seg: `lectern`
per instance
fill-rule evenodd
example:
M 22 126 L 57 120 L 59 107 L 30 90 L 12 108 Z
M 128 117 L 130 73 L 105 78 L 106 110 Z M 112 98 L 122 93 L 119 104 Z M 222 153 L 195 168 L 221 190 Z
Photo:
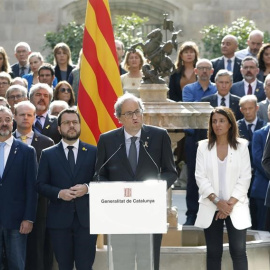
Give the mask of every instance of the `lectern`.
M 167 210 L 166 189 L 167 185 L 166 181 L 160 180 L 149 180 L 140 182 L 109 182 L 91 182 L 89 187 L 90 213 L 90 234 L 108 234 L 108 261 L 110 270 L 153 270 L 153 234 L 158 233 L 167 233 Z

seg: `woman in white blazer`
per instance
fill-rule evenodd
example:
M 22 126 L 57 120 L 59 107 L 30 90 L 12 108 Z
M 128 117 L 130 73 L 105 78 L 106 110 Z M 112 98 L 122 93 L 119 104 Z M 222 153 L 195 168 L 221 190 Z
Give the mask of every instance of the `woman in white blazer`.
M 248 142 L 244 139 L 239 138 L 238 129 L 234 115 L 230 108 L 222 107 L 217 107 L 211 113 L 209 123 L 208 136 L 208 140 L 200 141 L 197 153 L 195 175 L 200 194 L 199 205 L 199 209 L 195 225 L 204 229 L 207 248 L 207 270 L 220 270 L 223 250 L 223 227 L 225 222 L 228 231 L 230 253 L 233 261 L 233 270 L 244 270 L 248 269 L 246 250 L 246 229 L 251 226 L 251 222 L 249 210 L 249 202 L 247 194 L 251 178 L 251 168 L 248 147 Z

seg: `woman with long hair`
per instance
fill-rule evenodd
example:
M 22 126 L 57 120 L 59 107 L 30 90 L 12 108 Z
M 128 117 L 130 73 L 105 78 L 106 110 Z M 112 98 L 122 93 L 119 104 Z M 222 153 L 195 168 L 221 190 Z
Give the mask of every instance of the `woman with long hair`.
M 66 101 L 69 106 L 70 107 L 74 106 L 75 102 L 75 97 L 73 89 L 71 85 L 66 81 L 60 81 L 56 86 L 53 95 L 53 100 L 61 100 Z
M 251 179 L 251 168 L 248 147 L 248 141 L 239 137 L 238 128 L 234 114 L 231 109 L 224 107 L 216 107 L 210 114 L 208 133 L 208 139 L 199 142 L 197 154 L 195 175 L 200 194 L 199 205 L 199 209 L 195 225 L 196 226 L 204 229 L 207 251 L 207 270 L 221 270 L 221 264 L 223 248 L 223 234 L 224 222 L 226 225 L 229 242 L 229 247 L 234 270 L 248 270 L 248 263 L 246 253 L 246 236 L 247 228 L 251 226 L 248 195 L 247 195 Z
M 0 47 L 0 72 L 4 71 L 8 73 L 13 77 L 13 72 L 12 74 L 11 68 L 9 63 L 7 54 L 4 48 L 2 47 Z
M 178 56 L 175 64 L 176 72 L 170 76 L 169 87 L 169 98 L 177 102 L 182 100 L 182 90 L 185 85 L 196 82 L 196 76 L 194 72 L 194 69 L 199 57 L 199 51 L 198 47 L 195 42 L 189 41 L 183 43 L 179 49 Z
M 260 69 L 259 73 L 257 77 L 260 81 L 264 82 L 267 75 L 270 74 L 270 43 L 265 43 L 267 44 L 263 44 L 259 51 L 257 56 L 259 65 L 259 69 Z

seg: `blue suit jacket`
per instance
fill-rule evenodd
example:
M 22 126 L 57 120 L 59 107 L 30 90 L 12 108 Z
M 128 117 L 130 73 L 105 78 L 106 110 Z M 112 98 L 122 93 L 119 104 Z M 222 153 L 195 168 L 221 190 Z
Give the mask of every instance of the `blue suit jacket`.
M 269 181 L 265 173 L 261 163 L 264 149 L 267 137 L 269 131 L 270 125 L 268 125 L 258 130 L 253 133 L 252 147 L 253 161 L 253 165 L 255 170 L 255 174 L 253 182 L 251 189 L 251 192 L 250 197 L 255 198 L 261 199 L 265 199 L 267 189 Z
M 9 229 L 14 229 L 19 230 L 21 222 L 24 220 L 35 221 L 37 201 L 37 194 L 35 189 L 35 185 L 37 170 L 37 164 L 36 153 L 34 148 L 25 144 L 14 138 L 2 177 L 0 180 L 0 222 L 3 227 Z
M 89 184 L 93 177 L 95 171 L 96 151 L 96 147 L 82 142 L 80 141 L 74 173 L 72 173 L 61 142 L 56 145 L 42 151 L 39 167 L 37 181 L 37 186 L 38 192 L 49 199 L 49 203 L 47 217 L 47 224 L 48 228 L 56 228 L 61 229 L 70 227 L 73 221 L 75 213 L 77 213 L 80 224 L 85 227 L 89 227 L 89 196 L 88 194 L 71 201 L 65 201 L 57 198 L 61 189 L 68 189 L 77 184 Z
M 243 116 L 240 110 L 239 104 L 240 98 L 237 96 L 230 94 L 229 93 L 229 97 L 230 107 L 234 113 L 237 121 L 238 120 L 242 118 L 243 118 Z M 203 98 L 200 100 L 203 102 L 210 102 L 210 105 L 215 108 L 216 107 L 218 106 L 218 95 L 217 93 Z
M 212 75 L 210 80 L 213 82 L 215 82 L 215 77 L 218 71 L 222 69 L 225 69 L 224 58 L 224 56 L 211 60 L 214 70 L 213 74 Z M 241 64 L 242 60 L 236 57 L 235 58 L 233 72 L 233 82 L 238 82 L 242 80 L 243 79 L 242 75 L 240 71 Z
M 232 87 L 231 88 L 230 93 L 237 96 L 242 97 L 246 95 L 245 93 L 244 84 L 244 80 L 243 80 L 240 82 L 233 83 Z M 266 96 L 265 95 L 263 83 L 261 81 L 257 80 L 257 83 L 255 93 L 254 93 L 258 100 L 258 102 L 265 100 Z
M 12 72 L 14 77 L 19 77 L 20 72 L 19 67 L 19 63 L 16 63 L 11 66 Z M 31 71 L 30 66 L 25 74 L 30 73 Z
M 249 133 L 245 122 L 243 117 L 243 119 L 238 120 L 237 122 L 239 130 L 240 137 L 247 139 L 249 142 L 249 150 L 251 161 L 251 165 L 253 169 L 252 151 L 252 141 L 249 141 Z M 257 117 L 257 122 L 254 131 L 258 130 L 265 126 L 267 123 L 262 120 L 258 118 Z

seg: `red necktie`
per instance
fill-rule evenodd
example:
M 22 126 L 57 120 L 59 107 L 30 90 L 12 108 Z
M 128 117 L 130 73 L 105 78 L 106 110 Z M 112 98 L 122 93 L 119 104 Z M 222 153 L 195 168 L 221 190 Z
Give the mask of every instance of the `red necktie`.
M 252 88 L 250 84 L 248 86 L 248 93 L 246 94 L 251 95 L 252 93 Z

